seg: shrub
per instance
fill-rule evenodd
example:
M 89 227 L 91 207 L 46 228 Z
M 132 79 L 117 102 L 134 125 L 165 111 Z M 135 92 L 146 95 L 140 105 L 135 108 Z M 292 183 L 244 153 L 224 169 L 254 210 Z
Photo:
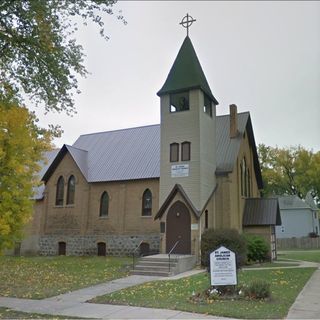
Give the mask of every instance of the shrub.
M 242 288 L 243 294 L 244 296 L 249 298 L 252 299 L 263 299 L 270 298 L 271 295 L 270 284 L 264 280 L 258 279 L 260 280 L 255 280 Z
M 318 234 L 314 232 L 310 232 L 309 235 L 310 238 L 316 238 L 320 236 Z
M 201 264 L 204 266 L 209 267 L 210 259 L 210 253 L 215 250 L 221 246 L 224 246 L 235 253 L 236 255 L 237 268 L 245 264 L 247 256 L 247 250 L 246 241 L 243 235 L 240 235 L 237 230 L 231 229 L 222 229 L 216 230 L 212 229 L 208 229 L 202 234 L 201 243 Z
M 269 246 L 267 242 L 264 238 L 260 236 L 247 234 L 245 237 L 247 242 L 248 255 L 247 256 L 249 261 L 257 262 L 256 261 L 262 262 L 268 260 L 269 260 Z

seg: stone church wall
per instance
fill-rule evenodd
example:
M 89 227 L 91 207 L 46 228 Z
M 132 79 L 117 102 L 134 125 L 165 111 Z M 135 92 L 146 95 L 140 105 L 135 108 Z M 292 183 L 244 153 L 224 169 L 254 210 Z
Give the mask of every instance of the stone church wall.
M 57 236 L 55 235 L 41 236 L 39 240 L 40 251 L 40 255 L 44 255 L 48 256 L 53 255 L 58 255 L 59 242 L 66 242 L 66 255 L 97 255 L 98 251 L 97 244 L 102 242 L 106 244 L 106 254 L 113 256 L 130 256 L 142 240 L 150 245 L 150 251 L 159 252 L 160 236 L 159 234 L 119 235 L 109 235 L 99 236 L 95 235 L 77 236 Z

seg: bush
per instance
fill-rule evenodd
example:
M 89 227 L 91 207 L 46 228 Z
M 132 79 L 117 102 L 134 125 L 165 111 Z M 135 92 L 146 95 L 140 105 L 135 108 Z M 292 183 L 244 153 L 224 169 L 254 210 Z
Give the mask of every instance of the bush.
M 247 254 L 248 260 L 249 261 L 257 262 L 256 261 L 262 262 L 268 260 L 269 260 L 269 246 L 267 242 L 264 238 L 260 236 L 247 234 L 245 237 L 247 242 L 248 256 Z
M 318 234 L 314 232 L 310 232 L 309 235 L 310 238 L 316 238 L 320 236 Z
M 252 282 L 248 284 L 250 285 L 245 286 L 242 288 L 243 294 L 244 296 L 249 298 L 252 299 L 263 299 L 270 298 L 271 295 L 270 284 L 264 280 L 255 280 Z
M 210 253 L 215 250 L 221 246 L 224 246 L 236 254 L 236 258 L 237 268 L 245 264 L 247 257 L 247 250 L 246 241 L 243 235 L 240 235 L 237 230 L 231 229 L 222 229 L 216 230 L 212 229 L 208 229 L 202 234 L 201 243 L 201 264 L 206 267 L 209 267 L 210 259 Z

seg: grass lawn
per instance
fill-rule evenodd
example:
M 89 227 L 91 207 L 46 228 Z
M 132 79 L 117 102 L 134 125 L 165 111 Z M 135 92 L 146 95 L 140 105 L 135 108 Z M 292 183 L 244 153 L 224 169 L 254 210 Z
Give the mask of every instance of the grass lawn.
M 78 319 L 80 318 L 76 318 L 61 316 L 47 315 L 31 313 L 27 313 L 16 311 L 13 310 L 8 308 L 0 307 L 0 319 Z
M 14 257 L 0 256 L 0 296 L 37 299 L 46 298 L 70 291 L 107 281 L 126 276 L 129 270 L 128 266 L 131 264 L 131 259 L 127 258 L 103 257 L 67 257 L 63 256 L 55 257 Z
M 234 300 L 216 300 L 211 303 L 193 304 L 189 299 L 193 292 L 198 293 L 208 288 L 210 284 L 210 279 L 207 273 L 203 273 L 190 277 L 177 280 L 151 282 L 123 290 L 107 295 L 93 299 L 91 302 L 121 304 L 150 307 L 174 309 L 192 312 L 205 313 L 218 316 L 241 318 L 253 318 L 257 319 L 276 318 L 283 318 L 287 313 L 289 309 L 296 297 L 315 270 L 315 268 L 297 268 L 293 269 L 254 270 L 240 271 L 238 274 L 238 281 L 240 285 L 251 281 L 254 279 L 263 279 L 271 283 L 272 297 L 270 301 Z
M 314 262 L 320 263 L 320 250 L 292 250 L 289 251 L 280 251 L 278 254 L 281 259 L 287 259 L 300 260 Z
M 244 266 L 244 268 L 273 268 L 284 267 L 288 267 L 299 266 L 299 263 L 293 263 L 282 261 L 280 262 L 268 262 L 256 264 L 248 265 Z

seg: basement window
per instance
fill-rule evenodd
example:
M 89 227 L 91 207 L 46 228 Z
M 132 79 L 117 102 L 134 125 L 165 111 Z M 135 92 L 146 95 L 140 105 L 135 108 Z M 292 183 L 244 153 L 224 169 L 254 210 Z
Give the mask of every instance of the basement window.
M 183 92 L 181 92 L 173 94 L 170 94 L 170 112 L 172 113 L 184 111 L 189 110 L 189 92 L 187 91 Z

